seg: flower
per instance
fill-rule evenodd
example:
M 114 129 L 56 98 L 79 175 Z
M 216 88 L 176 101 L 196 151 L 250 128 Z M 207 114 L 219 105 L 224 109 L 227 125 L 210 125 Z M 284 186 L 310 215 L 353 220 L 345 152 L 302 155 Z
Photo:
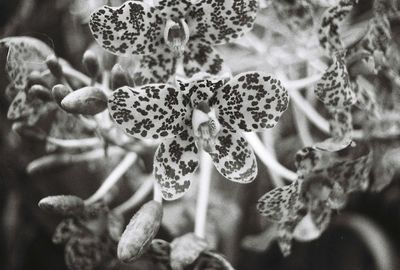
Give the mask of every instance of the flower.
M 270 191 L 260 198 L 257 205 L 259 212 L 271 220 L 278 223 L 278 241 L 283 254 L 286 256 L 290 254 L 291 242 L 295 232 L 299 230 L 299 226 L 305 223 L 312 222 L 318 232 L 314 235 L 317 237 L 325 230 L 329 223 L 331 215 L 332 209 L 340 209 L 344 207 L 349 193 L 360 190 L 365 190 L 369 184 L 369 179 L 368 177 L 371 166 L 372 153 L 353 159 L 340 160 L 333 158 L 332 153 L 322 152 L 310 147 L 306 147 L 296 154 L 296 163 L 298 179 L 289 185 L 278 187 Z
M 53 236 L 53 242 L 57 244 L 65 244 L 65 260 L 67 265 L 70 270 L 87 269 L 95 269 L 100 266 L 108 265 L 114 263 L 117 257 L 116 253 L 117 245 L 123 229 L 123 221 L 122 217 L 117 216 L 111 212 L 105 204 L 100 201 L 90 205 L 85 205 L 83 210 L 68 216 L 58 225 Z
M 119 7 L 104 6 L 91 13 L 90 26 L 93 36 L 100 45 L 111 53 L 128 56 L 142 55 L 138 70 L 135 76 L 136 85 L 166 82 L 171 76 L 175 74 L 178 56 L 183 55 L 183 65 L 185 73 L 189 77 L 200 71 L 218 75 L 222 68 L 222 58 L 212 46 L 229 42 L 241 36 L 252 28 L 258 7 L 258 0 L 209 1 L 203 0 L 192 3 L 188 0 L 161 0 L 156 7 L 148 6 L 145 2 L 133 1 L 126 2 Z
M 163 84 L 151 84 L 136 88 L 123 87 L 116 90 L 109 99 L 109 110 L 114 121 L 124 129 L 126 133 L 137 138 L 146 139 L 163 139 L 156 152 L 154 163 L 154 174 L 161 187 L 163 197 L 168 200 L 175 199 L 182 196 L 189 187 L 192 175 L 197 169 L 199 160 L 198 147 L 202 148 L 209 153 L 217 170 L 225 177 L 230 180 L 241 183 L 251 182 L 257 174 L 257 164 L 253 151 L 239 131 L 259 131 L 274 126 L 288 106 L 288 95 L 286 90 L 281 86 L 280 82 L 269 75 L 257 72 L 249 72 L 237 75 L 228 82 L 211 78 L 207 78 L 190 82 L 178 82 L 179 89 L 171 85 Z

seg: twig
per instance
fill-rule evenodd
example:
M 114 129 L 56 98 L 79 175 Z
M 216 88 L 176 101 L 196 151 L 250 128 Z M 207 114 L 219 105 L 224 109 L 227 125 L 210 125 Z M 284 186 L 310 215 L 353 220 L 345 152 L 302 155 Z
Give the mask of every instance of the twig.
M 47 155 L 39 158 L 29 163 L 26 169 L 28 174 L 32 174 L 42 170 L 50 169 L 59 166 L 64 166 L 76 163 L 84 162 L 104 158 L 105 156 L 104 149 L 96 149 L 84 153 L 76 154 L 67 154 L 69 153 Z M 111 156 L 122 154 L 124 151 L 118 147 L 110 147 L 108 150 L 108 155 Z
M 198 184 L 198 190 L 196 206 L 195 226 L 194 231 L 195 235 L 201 238 L 205 238 L 206 227 L 207 221 L 207 214 L 209 194 L 211 180 L 212 168 L 212 163 L 210 158 L 206 152 L 202 151 L 201 155 L 200 172 Z
M 153 183 L 155 182 L 153 176 L 151 176 L 146 179 L 132 196 L 126 201 L 115 208 L 113 210 L 116 214 L 121 215 L 130 210 L 138 206 L 150 193 L 153 189 Z
M 274 143 L 274 135 L 273 133 L 274 129 L 269 129 L 262 133 L 262 138 L 266 147 L 270 152 L 272 156 L 276 159 L 276 154 L 274 148 L 273 149 Z M 270 175 L 272 182 L 273 183 L 275 187 L 282 186 L 284 185 L 284 183 L 280 176 L 275 173 L 274 171 L 269 168 L 268 167 L 268 171 Z
M 310 132 L 308 123 L 306 118 L 303 112 L 301 112 L 297 105 L 292 103 L 292 107 L 294 120 L 297 131 L 298 134 L 303 145 L 304 146 L 308 146 L 313 145 L 314 142 L 312 136 Z
M 272 170 L 279 175 L 291 181 L 295 181 L 297 178 L 297 174 L 294 172 L 288 169 L 279 163 L 274 157 L 265 147 L 261 141 L 255 133 L 248 133 L 244 134 L 247 140 L 254 150 L 254 151 L 260 159 L 264 164 L 266 166 L 270 169 Z
M 157 183 L 158 182 L 154 181 L 153 188 L 153 200 L 158 202 L 162 204 L 163 199 L 162 194 L 160 188 Z
M 87 204 L 91 204 L 102 198 L 122 177 L 130 167 L 134 164 L 137 159 L 137 154 L 132 152 L 127 154 L 124 158 L 118 165 L 104 181 L 100 187 L 92 196 L 85 200 L 86 205 Z

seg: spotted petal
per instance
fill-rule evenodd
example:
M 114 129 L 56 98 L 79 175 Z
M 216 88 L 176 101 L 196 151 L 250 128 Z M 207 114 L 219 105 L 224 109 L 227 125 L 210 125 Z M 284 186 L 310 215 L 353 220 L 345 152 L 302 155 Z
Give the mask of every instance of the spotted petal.
M 216 75 L 222 70 L 223 60 L 219 53 L 210 45 L 198 42 L 190 42 L 187 44 L 187 48 L 184 53 L 184 57 L 183 61 L 184 65 L 184 71 L 188 77 L 192 77 L 194 74 L 202 71 L 211 74 Z
M 217 90 L 215 96 L 211 101 L 211 105 L 216 107 L 220 123 L 233 130 L 254 131 L 258 131 L 275 126 L 283 112 L 288 108 L 288 92 L 284 89 L 279 80 L 275 79 L 269 75 L 258 72 L 248 72 L 237 75 L 221 88 Z
M 189 0 L 158 0 L 157 3 L 157 7 L 156 7 L 158 15 L 162 17 L 162 18 L 171 19 L 177 19 L 184 18 L 189 11 L 189 10 L 191 6 L 191 1 Z
M 297 173 L 300 175 L 303 175 L 308 173 L 321 164 L 321 160 L 322 158 L 321 153 L 312 147 L 305 147 L 297 152 L 295 156 L 295 165 L 297 169 Z
M 203 42 L 211 44 L 222 44 L 236 39 L 252 29 L 258 8 L 258 0 L 233 0 L 217 1 L 201 0 L 194 4 L 189 14 L 188 24 L 191 31 L 191 39 L 199 39 Z
M 128 1 L 118 7 L 114 7 L 104 6 L 91 13 L 89 25 L 93 35 L 97 42 L 105 49 L 114 54 L 121 55 L 129 55 L 136 54 L 140 55 L 149 54 L 156 52 L 156 48 L 161 44 L 162 38 L 162 30 L 163 20 L 159 17 L 155 16 L 154 9 L 144 2 L 136 1 Z
M 338 53 L 333 56 L 333 62 L 328 68 L 317 85 L 315 89 L 315 94 L 328 108 L 333 109 L 337 109 L 353 105 L 356 101 L 356 97 L 351 85 L 349 76 L 345 62 L 344 58 L 344 54 Z
M 339 27 L 342 22 L 352 9 L 356 1 L 357 0 L 341 0 L 337 5 L 330 8 L 325 11 L 322 17 L 321 25 L 318 31 L 320 45 L 330 54 L 336 51 L 344 49 L 343 43 L 339 34 Z
M 175 74 L 176 68 L 176 59 L 173 55 L 170 49 L 166 46 L 161 46 L 156 48 L 154 53 L 150 55 L 145 55 L 141 57 L 137 70 L 134 74 L 134 79 L 135 85 L 139 86 L 147 84 L 156 83 L 167 83 L 171 76 Z
M 137 88 L 123 87 L 116 90 L 109 99 L 109 110 L 112 117 L 117 124 L 123 128 L 126 133 L 134 137 L 148 139 L 169 138 L 175 136 L 185 130 L 190 113 L 189 103 L 183 99 L 182 92 L 169 85 L 161 84 L 151 84 Z
M 163 141 L 159 146 L 156 152 L 154 162 L 154 174 L 157 181 L 161 188 L 161 191 L 164 199 L 169 200 L 174 200 L 183 196 L 185 192 L 189 189 L 193 175 L 198 166 L 198 150 L 195 144 L 193 136 L 188 131 L 184 131 L 176 137 Z
M 46 58 L 53 53 L 52 49 L 40 40 L 29 37 L 8 37 L 0 40 L 0 47 L 4 46 L 8 48 L 6 70 L 13 85 L 20 90 L 26 88 L 27 79 L 28 75 L 33 71 L 41 72 L 47 69 L 45 62 Z
M 226 178 L 232 181 L 240 183 L 248 183 L 254 180 L 257 175 L 257 162 L 252 149 L 244 137 L 239 133 L 223 128 L 218 135 L 215 144 L 215 148 L 209 153 L 217 170 Z
M 299 214 L 299 210 L 303 208 L 304 204 L 300 196 L 301 185 L 301 181 L 295 181 L 290 184 L 281 187 L 277 187 L 263 195 L 258 201 L 257 208 L 260 213 L 265 216 L 269 219 L 280 223 L 296 219 Z

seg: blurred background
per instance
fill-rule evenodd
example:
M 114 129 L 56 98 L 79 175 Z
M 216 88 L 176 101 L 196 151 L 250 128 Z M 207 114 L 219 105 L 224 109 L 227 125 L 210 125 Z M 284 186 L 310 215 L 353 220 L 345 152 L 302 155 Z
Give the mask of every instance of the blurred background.
M 376 269 L 383 270 L 400 269 L 400 183 L 396 177 L 389 186 L 379 193 L 368 192 L 353 194 L 346 208 L 335 214 L 330 226 L 319 239 L 306 243 L 294 242 L 292 254 L 288 258 L 283 257 L 275 241 L 271 241 L 271 235 L 267 232 L 272 225 L 257 213 L 255 205 L 259 197 L 272 188 L 266 170 L 260 166 L 259 179 L 249 185 L 239 186 L 224 180 L 217 179 L 215 188 L 224 199 L 224 203 L 215 202 L 216 208 L 224 206 L 223 216 L 218 222 L 226 223 L 228 233 L 220 241 L 219 247 L 237 269 L 302 270 L 372 270 Z M 9 79 L 3 73 L 6 59 L 6 52 L 1 50 L 0 59 L 0 227 L 0 269 L 11 270 L 39 270 L 67 269 L 64 262 L 64 247 L 52 243 L 51 238 L 55 227 L 60 220 L 44 213 L 37 206 L 38 201 L 45 196 L 60 194 L 72 194 L 85 198 L 94 192 L 104 177 L 112 170 L 113 161 L 101 160 L 93 164 L 79 164 L 32 175 L 26 173 L 25 168 L 29 162 L 45 153 L 45 147 L 43 143 L 19 137 L 11 129 L 11 122 L 7 120 L 6 115 L 10 101 L 5 98 L 4 91 Z M 53 48 L 58 56 L 67 60 L 78 70 L 82 69 L 81 62 L 82 54 L 93 41 L 88 27 L 84 20 L 85 14 L 78 14 L 73 0 L 0 0 L 0 38 L 25 35 L 38 38 Z M 280 162 L 293 170 L 293 155 L 301 145 L 292 124 L 292 113 L 287 112 L 281 121 L 278 131 L 274 134 L 276 141 L 275 151 Z M 179 210 L 179 202 L 166 206 L 166 223 L 158 236 L 171 241 L 174 233 L 168 227 L 168 219 L 186 219 Z M 227 63 L 231 66 L 240 66 L 235 60 L 235 52 L 241 50 L 240 44 L 220 49 L 231 56 Z M 360 0 L 358 16 L 365 15 L 372 4 L 369 0 Z M 129 266 L 120 266 L 120 269 L 145 269 L 136 264 Z M 129 194 L 121 194 L 116 203 L 123 201 Z M 127 175 L 126 186 L 132 180 Z M 318 131 L 312 130 L 318 136 Z M 240 58 L 240 52 L 236 58 Z

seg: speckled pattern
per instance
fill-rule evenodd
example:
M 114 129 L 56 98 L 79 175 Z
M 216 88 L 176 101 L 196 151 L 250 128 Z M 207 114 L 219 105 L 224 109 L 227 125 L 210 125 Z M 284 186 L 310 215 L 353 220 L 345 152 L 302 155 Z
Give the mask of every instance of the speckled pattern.
M 281 115 L 287 108 L 289 100 L 287 92 L 278 80 L 268 74 L 255 72 L 242 73 L 236 76 L 231 80 L 219 91 L 215 95 L 210 103 L 217 108 L 219 116 L 219 121 L 232 130 L 255 131 L 274 127 L 278 121 Z
M 241 124 L 245 120 L 249 124 L 258 122 L 257 130 L 272 127 L 286 109 L 288 105 L 287 91 L 280 86 L 280 82 L 266 74 L 254 72 L 239 74 L 239 75 L 226 83 L 220 79 L 208 78 L 185 82 L 178 81 L 179 90 L 172 86 L 163 84 L 152 84 L 136 88 L 123 87 L 114 91 L 109 100 L 109 111 L 115 122 L 128 134 L 137 138 L 157 139 L 161 138 L 165 139 L 158 148 L 155 158 L 154 172 L 165 199 L 172 200 L 181 197 L 189 187 L 192 176 L 198 165 L 198 146 L 193 136 L 193 130 L 191 122 L 192 112 L 200 102 L 206 103 L 211 108 L 216 109 L 216 117 L 221 120 L 223 128 L 217 136 L 214 148 L 209 151 L 215 166 L 220 173 L 228 179 L 236 182 L 245 183 L 251 182 L 257 174 L 257 164 L 253 151 L 239 131 L 247 131 L 251 128 L 255 129 L 255 123 L 251 127 Z M 231 99 L 226 102 L 219 102 L 227 94 Z M 230 121 L 228 126 L 225 121 Z
M 356 97 L 351 85 L 349 76 L 345 62 L 343 53 L 337 53 L 333 55 L 333 62 L 327 69 L 315 88 L 315 93 L 318 98 L 325 104 L 325 106 L 331 109 L 338 109 L 346 107 L 353 105 L 356 101 Z
M 183 60 L 185 72 L 189 77 L 199 71 L 205 71 L 211 74 L 218 74 L 222 66 L 222 58 L 210 45 L 221 44 L 233 41 L 252 29 L 258 8 L 258 0 L 240 0 L 218 1 L 201 0 L 192 5 L 190 1 L 164 0 L 159 2 L 157 6 L 151 7 L 144 3 L 137 1 L 129 1 L 118 7 L 103 6 L 92 13 L 90 21 L 90 26 L 93 36 L 100 45 L 111 53 L 119 55 L 144 55 L 140 61 L 140 68 L 135 76 L 137 85 L 152 83 L 165 83 L 176 71 L 175 63 L 176 57 L 168 48 L 163 39 L 163 33 L 167 19 L 179 20 L 184 18 L 189 28 L 189 41 L 183 53 Z
M 318 31 L 319 40 L 321 47 L 325 49 L 329 55 L 339 50 L 343 50 L 344 48 L 343 44 L 340 38 L 338 30 L 340 24 L 349 13 L 352 9 L 357 0 L 341 0 L 337 5 L 329 8 L 324 12 L 319 30 Z
M 313 11 L 309 1 L 303 0 L 281 0 L 279 1 L 272 1 L 272 6 L 274 9 L 276 15 L 280 22 L 287 26 L 291 31 L 297 35 L 307 30 L 311 30 L 313 26 Z

